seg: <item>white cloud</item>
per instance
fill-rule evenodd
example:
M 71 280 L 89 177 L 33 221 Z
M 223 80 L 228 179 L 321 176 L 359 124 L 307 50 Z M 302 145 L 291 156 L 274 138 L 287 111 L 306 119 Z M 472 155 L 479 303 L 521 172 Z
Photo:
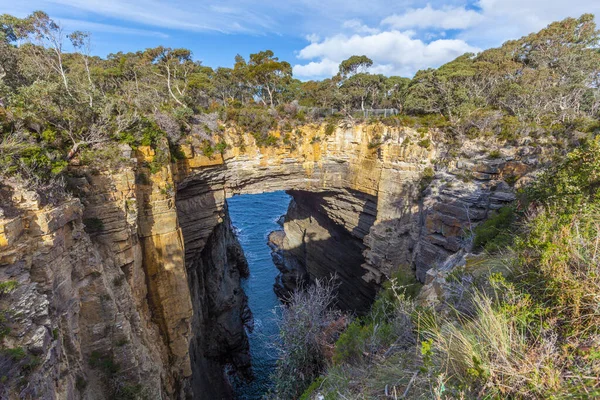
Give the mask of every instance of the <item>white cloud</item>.
M 169 38 L 167 34 L 161 32 L 141 29 L 136 29 L 113 25 L 97 23 L 87 21 L 72 19 L 66 19 L 62 18 L 57 20 L 59 22 L 69 31 L 76 30 L 96 32 L 101 32 L 122 34 L 140 36 L 149 36 L 163 38 Z
M 343 60 L 353 55 L 366 55 L 375 61 L 371 72 L 409 76 L 422 68 L 437 66 L 467 52 L 476 52 L 480 50 L 462 40 L 452 39 L 441 39 L 426 43 L 419 39 L 411 37 L 410 33 L 393 30 L 374 34 L 346 36 L 342 34 L 327 38 L 319 42 L 311 43 L 298 53 L 298 58 L 312 61 L 304 65 L 295 65 L 294 73 L 303 78 L 330 76 L 332 72 L 337 72 L 337 65 Z
M 343 23 L 342 27 L 350 30 L 357 33 L 367 33 L 371 34 L 378 33 L 379 29 L 375 28 L 371 28 L 366 25 L 365 25 L 358 19 L 350 19 L 352 20 L 348 20 Z
M 600 0 L 368 0 L 260 0 L 205 0 L 201 1 L 181 0 L 30 0 L 24 1 L 0 0 L 3 12 L 21 15 L 39 9 L 47 11 L 53 18 L 94 21 L 99 25 L 90 31 L 112 32 L 117 34 L 154 36 L 161 37 L 162 33 L 156 31 L 164 29 L 194 32 L 216 32 L 260 35 L 265 33 L 307 38 L 307 45 L 298 51 L 300 62 L 294 69 L 302 78 L 329 75 L 338 69 L 333 65 L 353 54 L 366 54 L 375 61 L 374 72 L 410 75 L 420 68 L 439 65 L 466 51 L 497 46 L 509 39 L 514 39 L 540 29 L 549 23 L 569 16 L 576 17 L 586 12 L 600 14 Z M 239 48 L 222 50 L 234 53 L 245 53 L 248 49 L 241 43 Z M 270 42 L 264 42 L 264 49 L 273 46 Z
M 306 35 L 305 39 L 311 43 L 317 42 L 321 40 L 319 35 L 313 33 L 313 34 Z
M 294 76 L 303 77 L 327 77 L 335 75 L 338 71 L 339 62 L 335 62 L 326 58 L 316 62 L 311 62 L 307 64 L 303 65 L 295 65 L 293 68 L 293 72 Z
M 419 69 L 438 66 L 466 52 L 476 52 L 481 49 L 501 45 L 504 41 L 517 38 L 540 29 L 550 23 L 570 16 L 575 17 L 587 12 L 600 14 L 600 1 L 574 0 L 567 2 L 563 0 L 433 0 L 424 4 L 418 0 L 422 7 L 405 8 L 390 6 L 390 15 L 381 18 L 380 31 L 369 27 L 357 19 L 345 20 L 338 31 L 320 40 L 313 41 L 298 52 L 298 58 L 310 63 L 297 65 L 294 70 L 302 78 L 324 77 L 327 71 L 333 71 L 332 63 L 338 63 L 349 56 L 365 54 L 374 60 L 373 73 L 394 74 L 410 76 Z M 349 30 L 353 33 L 344 35 Z
M 457 29 L 464 29 L 476 25 L 482 21 L 484 17 L 479 13 L 473 10 L 468 10 L 463 7 L 444 7 L 440 9 L 434 9 L 428 4 L 426 7 L 418 9 L 410 9 L 406 12 L 402 14 L 395 14 L 383 19 L 382 24 L 390 26 L 397 29 L 416 28 Z

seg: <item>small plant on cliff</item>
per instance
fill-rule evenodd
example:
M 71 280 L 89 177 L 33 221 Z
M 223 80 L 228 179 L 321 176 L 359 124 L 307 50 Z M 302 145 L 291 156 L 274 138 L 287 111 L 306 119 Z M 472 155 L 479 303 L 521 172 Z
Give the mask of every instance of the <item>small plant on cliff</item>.
M 428 138 L 427 138 L 420 140 L 418 143 L 419 146 L 425 149 L 429 150 L 431 147 L 432 143 L 430 139 Z
M 435 170 L 431 167 L 426 167 L 423 171 L 423 173 L 419 182 L 420 191 L 422 192 L 424 190 L 429 186 L 434 179 L 435 175 Z
M 334 122 L 329 122 L 325 125 L 324 132 L 325 136 L 329 136 L 333 134 L 334 133 L 337 126 L 336 125 Z
M 375 134 L 371 140 L 368 144 L 368 148 L 370 149 L 374 149 L 380 147 L 382 143 L 382 139 L 380 134 Z
M 9 281 L 0 282 L 0 295 L 11 293 L 13 291 L 18 287 L 18 282 L 14 280 L 7 280 Z
M 287 300 L 287 306 L 282 307 L 282 315 L 279 323 L 280 341 L 277 346 L 280 353 L 275 374 L 275 388 L 278 398 L 297 398 L 325 368 L 331 360 L 333 344 L 346 324 L 346 318 L 338 311 L 333 309 L 336 289 L 335 278 L 318 280 L 313 285 L 293 292 Z

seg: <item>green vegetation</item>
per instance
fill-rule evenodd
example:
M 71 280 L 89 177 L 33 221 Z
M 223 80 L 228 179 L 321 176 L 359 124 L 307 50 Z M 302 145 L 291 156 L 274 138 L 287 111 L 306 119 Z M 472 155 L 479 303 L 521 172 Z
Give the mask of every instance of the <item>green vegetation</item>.
M 512 207 L 507 206 L 502 208 L 495 214 L 479 225 L 475 228 L 474 233 L 475 234 L 473 244 L 476 249 L 484 248 L 488 251 L 492 252 L 505 247 L 510 244 L 514 233 L 510 231 L 515 218 L 515 213 Z
M 435 176 L 435 172 L 433 168 L 431 167 L 426 167 L 423 171 L 421 178 L 419 182 L 419 187 L 421 192 L 427 188 L 431 183 L 433 180 Z
M 291 66 L 268 50 L 236 57 L 234 67 L 213 69 L 193 60 L 190 50 L 159 47 L 129 53 L 115 52 L 104 59 L 89 55 L 91 36 L 79 31 L 65 36 L 58 24 L 40 10 L 25 18 L 0 15 L 0 179 L 19 179 L 49 202 L 58 202 L 67 197 L 65 179 L 72 164 L 89 165 L 91 172 L 124 162 L 122 145 L 137 149 L 148 146 L 156 153 L 152 161 L 137 170 L 136 183 L 149 185 L 149 177 L 182 156 L 182 144 L 195 144 L 208 158 L 226 150 L 223 130 L 251 133 L 259 146 L 293 146 L 306 122 L 324 123 L 324 138 L 334 133 L 337 126 L 349 126 L 361 120 L 389 127 L 410 126 L 422 134 L 416 145 L 429 150 L 439 139 L 456 149 L 464 138 L 507 141 L 546 139 L 560 151 L 570 143 L 576 149 L 560 159 L 527 190 L 516 208 L 505 208 L 474 229 L 474 248 L 485 250 L 486 273 L 477 277 L 466 268 L 452 272 L 447 283 L 453 291 L 437 308 L 418 307 L 412 296 L 418 285 L 393 276 L 366 317 L 352 320 L 331 309 L 335 285 L 322 283 L 294 294 L 283 314 L 275 390 L 281 398 L 309 397 L 320 392 L 328 398 L 382 397 L 439 398 L 600 398 L 600 316 L 599 231 L 600 143 L 594 138 L 600 131 L 598 77 L 600 73 L 599 33 L 590 14 L 553 23 L 543 30 L 477 54 L 465 54 L 439 68 L 418 71 L 413 79 L 370 74 L 372 59 L 358 54 L 342 62 L 336 75 L 320 82 L 293 79 Z M 144 389 L 117 380 L 120 367 L 109 354 L 93 352 L 88 363 L 104 375 L 115 398 L 141 398 Z M 30 372 L 40 361 L 20 347 L 0 350 L 1 382 Z M 84 219 L 86 232 L 97 233 L 105 229 L 100 218 Z M 400 114 L 368 118 L 368 108 L 395 108 Z M 9 334 L 10 313 L 0 308 L 0 337 Z M 17 287 L 14 281 L 0 283 L 0 300 L 5 301 Z M 424 169 L 420 189 L 426 189 L 436 173 L 431 167 Z M 375 149 L 382 144 L 382 132 L 375 133 L 369 147 Z M 70 40 L 75 52 L 64 53 L 64 39 Z M 77 377 L 76 388 L 85 391 L 86 379 Z M 474 178 L 470 171 L 458 176 L 466 182 Z M 499 158 L 501 152 L 491 151 L 489 158 Z
M 447 295 L 434 307 L 415 302 L 391 281 L 376 301 L 368 317 L 352 322 L 336 342 L 333 359 L 326 371 L 307 389 L 302 398 L 374 398 L 387 396 L 412 399 L 429 398 L 447 399 L 462 398 L 593 398 L 600 396 L 600 315 L 600 282 L 598 248 L 600 205 L 598 178 L 600 155 L 600 139 L 586 142 L 543 174 L 523 194 L 519 207 L 530 212 L 520 213 L 506 207 L 476 230 L 476 242 L 487 249 L 493 243 L 494 254 L 487 252 L 446 276 L 445 290 Z M 504 240 L 501 236 L 508 229 L 514 240 Z
M 18 282 L 14 280 L 10 280 L 6 281 L 0 282 L 0 295 L 2 295 L 10 293 L 14 291 L 18 286 Z
M 373 61 L 363 55 L 355 55 L 340 63 L 337 75 L 324 80 L 303 82 L 293 78 L 290 63 L 279 60 L 270 49 L 252 54 L 247 58 L 237 55 L 233 68 L 209 68 L 194 60 L 189 50 L 161 46 L 131 53 L 115 52 L 104 59 L 90 55 L 91 36 L 81 31 L 64 36 L 59 25 L 43 12 L 38 11 L 24 18 L 1 15 L 0 57 L 3 76 L 0 86 L 0 175 L 22 180 L 42 194 L 44 201 L 57 202 L 67 195 L 64 182 L 69 166 L 75 161 L 95 167 L 117 166 L 124 161 L 120 145 L 152 147 L 158 156 L 148 166 L 149 173 L 157 173 L 166 163 L 182 158 L 181 143 L 197 143 L 208 157 L 223 152 L 227 146 L 221 138 L 226 127 L 253 134 L 259 146 L 296 146 L 296 136 L 286 136 L 308 122 L 324 123 L 324 136 L 330 136 L 341 123 L 347 126 L 362 120 L 394 127 L 411 126 L 423 134 L 429 130 L 438 130 L 440 139 L 457 145 L 463 137 L 472 138 L 494 136 L 500 140 L 514 141 L 526 136 L 537 137 L 551 135 L 562 140 L 575 131 L 590 135 L 600 129 L 597 121 L 600 99 L 595 81 L 599 71 L 598 34 L 591 14 L 554 23 L 541 31 L 478 54 L 466 54 L 439 68 L 419 71 L 413 79 L 370 74 Z M 366 110 L 372 108 L 400 110 L 398 115 L 368 116 Z M 418 146 L 430 149 L 431 139 L 422 136 Z M 71 42 L 74 53 L 64 53 L 66 40 Z M 281 131 L 281 138 L 273 134 L 274 129 Z M 376 148 L 380 141 L 374 140 L 370 147 Z

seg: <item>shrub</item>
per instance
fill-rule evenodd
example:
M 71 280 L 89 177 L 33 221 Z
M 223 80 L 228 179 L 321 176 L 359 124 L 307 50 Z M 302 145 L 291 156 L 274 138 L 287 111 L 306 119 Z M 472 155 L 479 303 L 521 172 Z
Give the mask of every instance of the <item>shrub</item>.
M 578 148 L 569 153 L 563 160 L 555 162 L 547 171 L 538 178 L 536 182 L 526 190 L 527 197 L 529 201 L 541 203 L 548 205 L 555 205 L 566 212 L 576 212 L 581 204 L 598 199 L 597 191 L 600 186 L 600 144 L 600 137 L 585 142 Z
M 212 145 L 208 140 L 204 140 L 202 146 L 202 151 L 203 155 L 207 157 L 212 158 L 213 155 L 215 150 Z
M 371 140 L 368 144 L 368 148 L 370 149 L 374 149 L 379 147 L 382 143 L 382 139 L 380 134 L 375 134 Z
M 513 116 L 504 116 L 500 119 L 499 126 L 499 138 L 502 140 L 508 141 L 517 139 L 522 125 L 518 118 Z
M 325 127 L 324 130 L 324 134 L 325 136 L 329 136 L 333 134 L 334 133 L 337 126 L 334 122 L 328 122 Z
M 430 139 L 428 138 L 421 140 L 418 143 L 419 146 L 421 147 L 429 150 L 431 147 L 432 143 Z
M 346 324 L 346 319 L 340 312 L 333 309 L 335 298 L 336 285 L 333 278 L 328 280 L 316 280 L 314 284 L 303 290 L 296 290 L 286 300 L 287 306 L 282 307 L 281 319 L 279 323 L 280 339 L 278 346 L 280 354 L 277 364 L 275 376 L 275 389 L 279 398 L 297 398 L 325 368 L 331 358 L 331 347 Z
M 502 153 L 498 150 L 493 150 L 488 153 L 488 157 L 492 159 L 497 159 L 501 158 Z
M 215 146 L 215 151 L 216 151 L 221 154 L 223 154 L 227 148 L 229 146 L 223 141 L 218 143 Z
M 423 171 L 421 178 L 419 182 L 420 191 L 422 192 L 424 190 L 429 186 L 434 179 L 435 175 L 435 170 L 431 167 L 426 167 Z
M 18 282 L 14 280 L 10 280 L 6 281 L 0 282 L 0 295 L 11 293 L 13 291 L 18 287 Z
M 509 244 L 512 238 L 512 234 L 509 229 L 514 221 L 515 217 L 514 208 L 507 206 L 499 209 L 497 213 L 476 227 L 474 230 L 475 235 L 473 244 L 476 249 L 484 248 L 489 251 L 494 251 Z

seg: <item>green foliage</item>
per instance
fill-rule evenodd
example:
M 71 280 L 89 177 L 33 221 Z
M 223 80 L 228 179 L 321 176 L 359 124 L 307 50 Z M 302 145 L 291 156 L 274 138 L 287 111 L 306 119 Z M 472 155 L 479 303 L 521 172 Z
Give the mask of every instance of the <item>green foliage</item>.
M 202 153 L 207 157 L 212 158 L 213 155 L 215 150 L 212 145 L 209 141 L 204 141 L 202 147 Z
M 373 137 L 368 144 L 368 148 L 371 149 L 375 149 L 381 146 L 382 142 L 382 140 L 381 135 L 377 134 L 373 136 Z
M 223 141 L 218 143 L 215 146 L 215 151 L 216 151 L 221 154 L 223 154 L 229 145 Z
M 499 126 L 500 131 L 498 137 L 502 140 L 516 140 L 519 136 L 519 131 L 521 128 L 521 123 L 517 117 L 511 116 L 505 116 L 501 118 Z
M 154 156 L 152 160 L 148 165 L 148 170 L 151 174 L 155 174 L 159 172 L 166 166 L 167 166 L 170 161 L 170 154 L 161 147 L 157 147 Z
M 428 150 L 430 149 L 432 144 L 430 139 L 428 138 L 421 140 L 417 143 L 419 146 Z
M 542 203 L 548 205 L 556 205 L 566 212 L 576 212 L 581 204 L 596 201 L 598 194 L 597 190 L 600 185 L 600 137 L 593 140 L 585 141 L 581 146 L 568 154 L 565 159 L 556 162 L 526 191 L 527 197 L 530 201 Z
M 275 136 L 271 134 L 263 135 L 257 134 L 253 134 L 254 137 L 256 141 L 257 146 L 262 147 L 274 147 L 278 145 L 279 143 L 279 139 Z
M 315 390 L 316 392 L 323 382 L 323 378 L 321 377 L 317 377 L 319 378 L 315 379 L 299 398 L 299 400 L 311 400 Z
M 325 125 L 324 132 L 325 136 L 329 136 L 333 134 L 334 133 L 337 126 L 334 122 L 329 122 Z
M 424 190 L 429 186 L 434 179 L 435 175 L 435 170 L 431 167 L 426 167 L 423 171 L 421 178 L 419 182 L 420 191 L 422 192 Z
M 19 284 L 16 280 L 10 280 L 6 281 L 0 282 L 0 296 L 6 294 L 13 292 L 17 288 Z
M 497 213 L 489 218 L 474 229 L 474 234 L 475 234 L 473 243 L 475 248 L 484 248 L 488 251 L 493 252 L 510 244 L 513 234 L 510 229 L 515 219 L 515 212 L 513 207 L 507 206 L 499 209 Z
M 24 348 L 20 347 L 16 348 L 10 348 L 2 350 L 4 354 L 13 359 L 14 360 L 20 360 L 24 359 L 27 355 L 27 354 Z
M 498 150 L 493 150 L 488 153 L 488 157 L 492 159 L 497 159 L 501 158 L 501 152 Z

